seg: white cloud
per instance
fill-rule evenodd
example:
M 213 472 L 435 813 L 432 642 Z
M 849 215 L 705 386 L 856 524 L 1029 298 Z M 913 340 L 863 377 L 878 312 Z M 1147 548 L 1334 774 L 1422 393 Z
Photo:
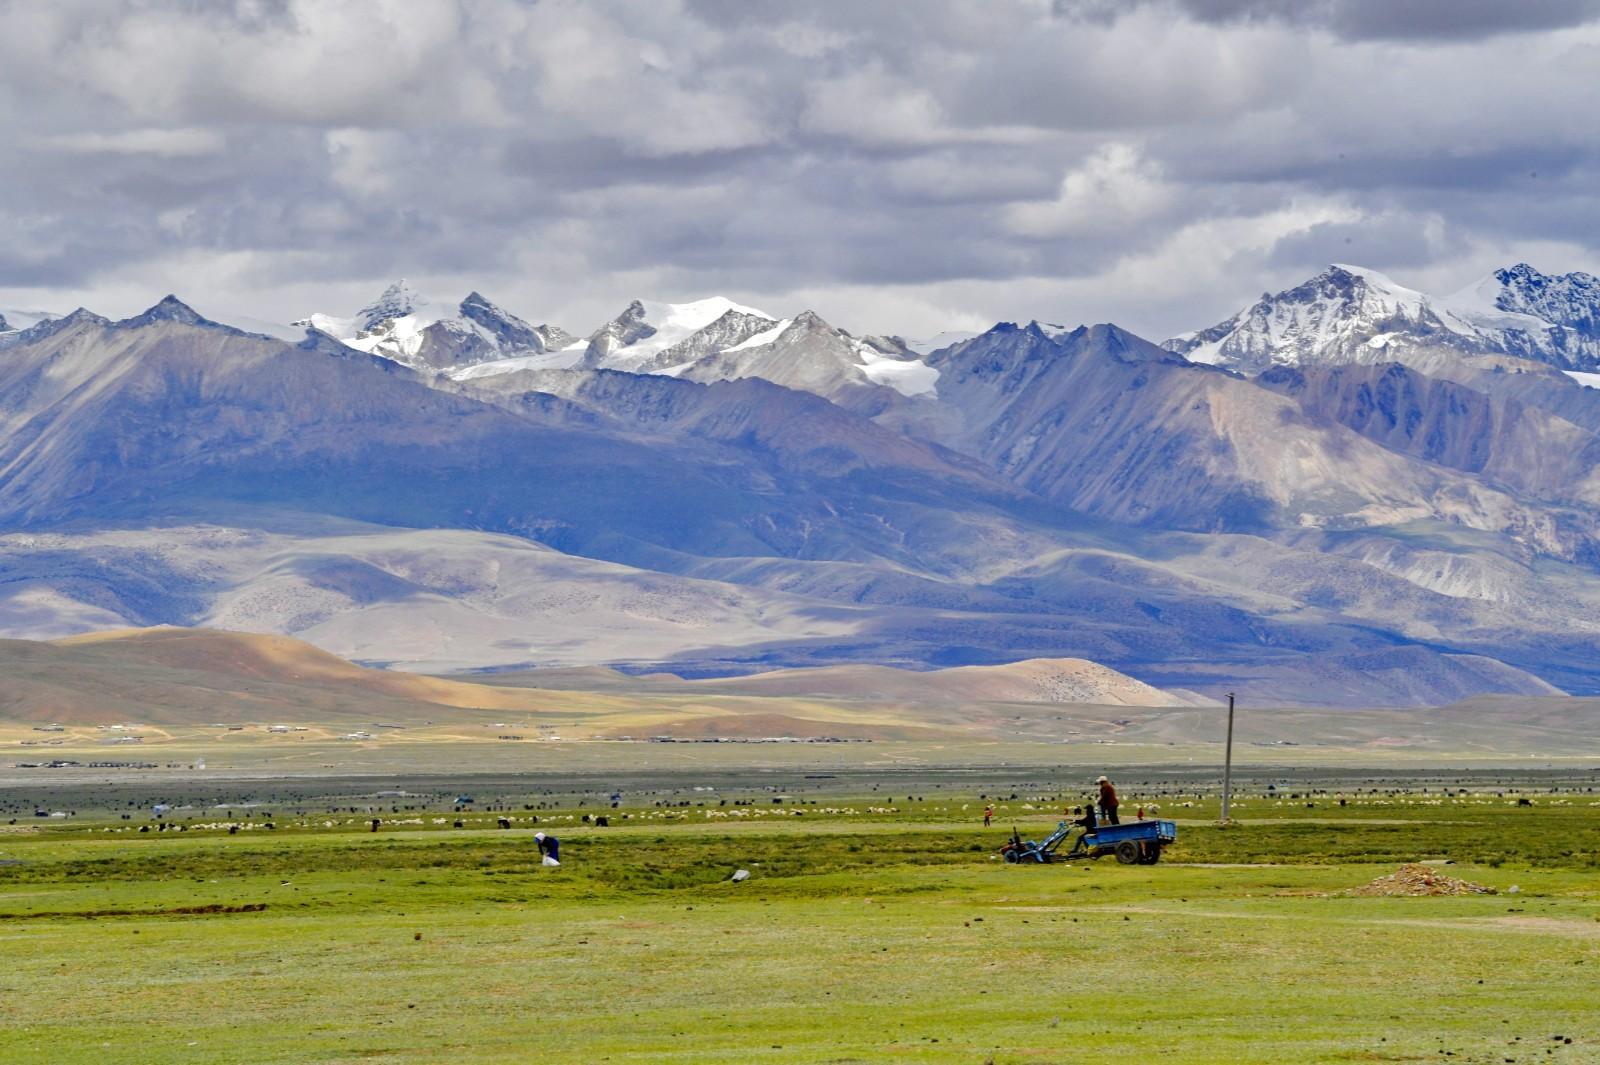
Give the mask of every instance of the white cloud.
M 611 138 L 633 154 L 645 157 L 666 157 L 745 148 L 765 143 L 772 136 L 752 95 L 741 90 L 741 78 L 700 69 L 698 64 L 721 36 L 708 27 L 702 37 L 670 25 L 668 44 L 637 35 L 637 25 L 609 17 L 598 7 L 557 1 L 533 7 L 526 37 L 534 63 L 532 104 L 554 128 L 532 122 L 536 135 L 564 132 Z
M 778 48 L 792 55 L 806 59 L 814 60 L 844 48 L 850 40 L 849 36 L 820 25 L 791 20 L 773 28 L 770 35 L 771 42 Z
M 1166 215 L 1179 200 L 1179 190 L 1164 180 L 1158 167 L 1142 157 L 1136 146 L 1115 142 L 1103 146 L 1065 175 L 1053 200 L 1012 203 L 1001 212 L 1006 225 L 1013 233 L 1034 238 L 1066 238 L 1108 234 L 1136 227 Z
M 1038 131 L 1025 126 L 1007 124 L 966 128 L 952 123 L 933 91 L 886 72 L 881 66 L 875 65 L 809 84 L 807 104 L 799 119 L 801 128 L 813 134 L 843 138 L 869 146 L 894 147 L 933 147 L 955 144 L 1013 144 L 1042 140 Z
M 0 293 L 13 303 L 67 309 L 82 301 L 119 314 L 172 290 L 233 311 L 278 318 L 360 305 L 397 272 L 438 284 L 446 297 L 476 287 L 532 317 L 589 329 L 635 295 L 685 299 L 715 291 L 785 314 L 808 306 L 852 329 L 928 332 L 994 318 L 1112 319 L 1151 335 L 1209 324 L 1300 271 L 1360 254 L 1423 289 L 1444 290 L 1512 256 L 1557 271 L 1600 264 L 1600 149 L 1579 117 L 1600 111 L 1600 27 L 1580 19 L 1587 0 L 1540 12 L 1470 0 L 1471 16 L 1451 32 L 1372 0 L 1340 0 L 1315 18 L 1295 16 L 1294 5 L 1214 0 L 1087 2 L 925 0 L 909 5 L 761 0 L 242 0 L 232 3 L 58 0 L 0 6 Z
M 397 168 L 404 166 L 404 160 L 393 156 L 403 153 L 403 146 L 396 144 L 392 136 L 386 133 L 350 128 L 331 129 L 323 136 L 330 162 L 330 176 L 335 183 L 351 193 L 362 196 L 376 195 L 388 192 L 394 188 Z
M 49 147 L 65 152 L 91 154 L 98 153 L 145 155 L 174 158 L 206 155 L 224 151 L 227 139 L 217 130 L 193 128 L 168 129 L 143 128 L 111 132 L 91 132 L 55 135 L 43 139 Z

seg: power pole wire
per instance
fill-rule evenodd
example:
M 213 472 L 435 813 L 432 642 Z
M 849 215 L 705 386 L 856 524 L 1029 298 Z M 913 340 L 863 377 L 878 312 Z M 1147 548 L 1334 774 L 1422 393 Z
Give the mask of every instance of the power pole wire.
M 1235 698 L 1234 693 L 1228 692 L 1228 716 L 1225 755 L 1225 766 L 1220 819 L 1222 824 L 1227 824 L 1230 820 L 1231 788 L 1231 768 L 1234 722 Z

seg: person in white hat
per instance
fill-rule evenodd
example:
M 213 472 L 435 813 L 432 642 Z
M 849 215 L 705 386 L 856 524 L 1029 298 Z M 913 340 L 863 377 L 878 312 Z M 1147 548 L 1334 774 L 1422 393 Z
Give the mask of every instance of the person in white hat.
M 1117 809 L 1119 802 L 1115 788 L 1106 776 L 1102 775 L 1095 781 L 1099 786 L 1099 802 L 1102 823 L 1113 825 L 1119 824 Z
M 559 841 L 556 837 L 547 835 L 544 831 L 537 831 L 534 835 L 535 841 L 545 865 L 560 866 L 559 854 Z

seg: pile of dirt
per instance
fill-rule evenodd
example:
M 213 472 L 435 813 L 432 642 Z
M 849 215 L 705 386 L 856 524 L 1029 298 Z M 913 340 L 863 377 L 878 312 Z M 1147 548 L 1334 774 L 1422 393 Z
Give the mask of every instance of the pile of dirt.
M 1479 894 L 1496 894 L 1495 889 L 1446 875 L 1429 866 L 1418 864 L 1405 864 L 1394 873 L 1377 878 L 1367 884 L 1343 893 L 1354 896 L 1412 897 L 1431 896 L 1453 896 Z

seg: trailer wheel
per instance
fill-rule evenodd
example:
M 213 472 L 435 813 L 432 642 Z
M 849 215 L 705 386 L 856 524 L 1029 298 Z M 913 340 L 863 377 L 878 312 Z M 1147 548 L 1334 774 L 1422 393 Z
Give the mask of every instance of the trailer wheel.
M 1159 843 L 1146 843 L 1142 854 L 1139 860 L 1141 864 L 1153 865 L 1160 861 L 1161 853 L 1161 848 Z
M 1134 864 L 1140 861 L 1140 846 L 1133 840 L 1124 840 L 1116 844 L 1115 855 L 1118 861 L 1123 864 Z

